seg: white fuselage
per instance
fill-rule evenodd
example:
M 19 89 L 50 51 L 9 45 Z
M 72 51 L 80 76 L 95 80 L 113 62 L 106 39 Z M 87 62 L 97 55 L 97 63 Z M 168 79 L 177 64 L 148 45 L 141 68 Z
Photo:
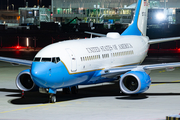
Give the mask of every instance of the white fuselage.
M 60 57 L 61 61 L 63 62 L 67 69 L 70 74 L 75 74 L 82 73 L 90 71 L 106 69 L 114 67 L 125 66 L 129 65 L 140 64 L 144 59 L 146 57 L 149 46 L 148 42 L 149 38 L 148 37 L 140 36 L 120 36 L 116 38 L 114 38 L 104 37 L 87 39 L 75 40 L 65 41 L 52 44 L 42 49 L 35 57 L 45 58 L 52 57 Z

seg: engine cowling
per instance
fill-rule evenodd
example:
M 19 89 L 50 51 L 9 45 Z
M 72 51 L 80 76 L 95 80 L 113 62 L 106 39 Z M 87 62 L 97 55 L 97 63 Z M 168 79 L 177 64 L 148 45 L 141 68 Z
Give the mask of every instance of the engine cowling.
M 16 87 L 17 85 L 18 89 L 26 91 L 33 91 L 38 89 L 37 85 L 33 82 L 32 77 L 31 79 L 30 69 L 26 69 L 28 70 L 25 70 L 21 72 L 17 75 L 16 79 L 15 83 L 16 81 Z
M 125 74 L 121 76 L 119 83 L 121 91 L 126 94 L 136 94 L 145 92 L 150 86 L 151 82 L 150 76 L 145 72 L 139 71 L 132 71 L 128 72 Z

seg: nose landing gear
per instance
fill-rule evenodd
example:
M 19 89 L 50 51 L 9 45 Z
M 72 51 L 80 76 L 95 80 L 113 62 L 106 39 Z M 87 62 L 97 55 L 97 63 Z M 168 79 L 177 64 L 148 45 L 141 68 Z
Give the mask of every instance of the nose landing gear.
M 51 103 L 55 103 L 56 101 L 56 96 L 54 94 L 50 94 L 49 99 L 50 104 Z
M 41 93 L 42 91 L 43 90 L 44 90 L 43 93 L 45 90 L 45 92 L 50 94 L 49 97 L 49 102 L 51 103 L 55 103 L 56 101 L 56 89 L 52 89 L 50 87 L 47 91 L 46 89 L 40 89 Z M 73 94 L 77 94 L 78 92 L 78 86 L 71 86 L 73 87 L 63 88 L 63 93 L 68 94 L 69 93 Z
M 49 93 L 50 93 L 49 98 L 49 102 L 51 103 L 55 103 L 56 102 L 56 98 L 55 93 L 56 95 L 56 89 L 49 88 L 48 94 Z

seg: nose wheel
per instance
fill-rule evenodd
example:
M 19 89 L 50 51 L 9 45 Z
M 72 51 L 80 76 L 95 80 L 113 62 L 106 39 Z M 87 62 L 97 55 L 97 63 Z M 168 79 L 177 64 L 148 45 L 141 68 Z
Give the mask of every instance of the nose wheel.
M 50 104 L 51 103 L 55 103 L 56 101 L 56 96 L 54 94 L 50 94 L 49 99 Z

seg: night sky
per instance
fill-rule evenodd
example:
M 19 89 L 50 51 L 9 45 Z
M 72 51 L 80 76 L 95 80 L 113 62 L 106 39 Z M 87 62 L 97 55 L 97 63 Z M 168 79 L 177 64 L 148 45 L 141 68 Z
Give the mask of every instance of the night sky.
M 7 2 L 9 5 L 9 10 L 13 9 L 12 8 L 12 5 L 13 3 L 15 8 L 17 11 L 18 7 L 24 7 L 25 6 L 25 2 L 28 2 L 28 6 L 30 7 L 34 7 L 32 6 L 37 5 L 37 0 L 0 0 L 0 10 L 6 10 L 7 8 Z M 42 4 L 40 4 L 41 6 L 45 5 L 45 7 L 49 7 L 50 4 L 51 6 L 51 0 L 40 0 L 38 1 Z

